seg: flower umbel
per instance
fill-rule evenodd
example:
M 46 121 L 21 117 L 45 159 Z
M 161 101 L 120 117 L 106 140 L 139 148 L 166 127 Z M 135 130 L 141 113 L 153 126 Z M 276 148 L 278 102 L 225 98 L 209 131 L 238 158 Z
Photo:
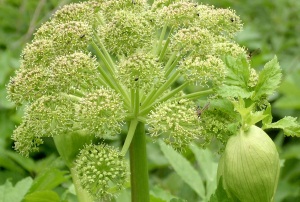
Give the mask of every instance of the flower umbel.
M 211 6 L 200 5 L 187 0 L 159 0 L 149 6 L 145 0 L 129 0 L 111 1 L 96 0 L 67 5 L 58 10 L 49 21 L 43 24 L 37 31 L 32 42 L 26 46 L 22 53 L 21 66 L 8 85 L 9 98 L 16 103 L 27 106 L 23 121 L 14 132 L 15 148 L 21 153 L 28 156 L 30 152 L 37 150 L 44 137 L 53 137 L 58 150 L 71 169 L 75 166 L 83 187 L 96 199 L 109 195 L 123 186 L 126 175 L 124 157 L 130 147 L 130 157 L 136 161 L 144 162 L 142 158 L 146 159 L 145 138 L 139 137 L 145 134 L 145 127 L 152 138 L 161 138 L 168 144 L 180 151 L 193 140 L 206 139 L 210 128 L 200 125 L 211 123 L 203 121 L 201 116 L 197 115 L 196 101 L 216 92 L 223 83 L 228 72 L 223 59 L 226 55 L 236 56 L 246 54 L 245 49 L 232 41 L 233 37 L 242 27 L 239 17 L 231 10 L 215 8 Z M 149 201 L 147 170 L 147 164 L 131 168 L 133 182 L 136 178 L 142 181 L 142 186 L 132 182 L 133 197 L 138 197 L 136 193 L 144 196 L 143 201 Z M 121 144 L 120 133 L 128 130 L 121 154 L 111 146 L 95 145 L 91 142 L 113 138 Z M 253 89 L 258 82 L 253 73 L 249 84 Z M 134 156 L 135 151 L 144 155 Z M 78 195 L 85 195 L 79 190 Z M 76 144 L 73 148 L 70 142 Z M 144 176 L 139 179 L 135 176 Z M 135 146 L 130 146 L 133 141 Z M 91 145 L 84 146 L 87 142 Z
M 128 176 L 128 167 L 124 158 L 114 147 L 106 146 L 108 145 L 87 145 L 81 150 L 77 160 L 75 168 L 77 171 L 80 180 L 83 187 L 94 196 L 97 198 L 108 199 L 112 197 L 116 192 L 122 189 L 123 185 L 126 181 Z

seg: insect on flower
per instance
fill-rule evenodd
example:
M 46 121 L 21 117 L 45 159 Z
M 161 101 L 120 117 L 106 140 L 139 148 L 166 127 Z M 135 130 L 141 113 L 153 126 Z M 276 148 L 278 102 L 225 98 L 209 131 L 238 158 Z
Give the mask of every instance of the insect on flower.
M 201 115 L 205 110 L 207 110 L 210 105 L 210 102 L 206 103 L 208 104 L 204 104 L 206 105 L 202 108 L 201 109 L 198 105 L 196 109 L 196 113 L 198 117 L 199 119 Z
M 248 59 L 251 59 L 253 56 L 258 55 L 260 54 L 261 50 L 259 47 L 258 49 L 252 50 L 248 52 Z
M 80 36 L 81 39 L 85 37 L 85 34 L 84 34 Z

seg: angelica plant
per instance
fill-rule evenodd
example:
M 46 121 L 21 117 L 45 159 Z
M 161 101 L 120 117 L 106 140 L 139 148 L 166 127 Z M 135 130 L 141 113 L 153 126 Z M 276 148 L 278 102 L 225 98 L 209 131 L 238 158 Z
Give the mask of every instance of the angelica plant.
M 254 124 L 262 120 L 265 128 L 282 128 L 287 130 L 289 135 L 298 135 L 299 128 L 294 119 L 288 118 L 276 123 L 271 123 L 270 107 L 266 97 L 273 93 L 279 83 L 281 74 L 276 57 L 259 73 L 250 67 L 246 49 L 234 42 L 234 35 L 242 29 L 242 22 L 232 9 L 219 9 L 207 5 L 197 4 L 187 0 L 159 0 L 150 5 L 144 0 L 133 0 L 107 1 L 97 0 L 66 5 L 59 10 L 35 32 L 33 41 L 25 46 L 21 56 L 21 66 L 8 85 L 9 98 L 17 104 L 26 106 L 23 122 L 13 132 L 14 148 L 24 156 L 36 151 L 45 137 L 52 137 L 59 153 L 70 169 L 79 201 L 109 200 L 125 187 L 130 175 L 132 201 L 145 202 L 149 201 L 149 190 L 146 151 L 146 134 L 154 140 L 160 139 L 178 151 L 182 151 L 190 142 L 196 141 L 205 148 L 215 137 L 225 145 L 238 133 L 251 133 Z M 236 189 L 239 185 L 230 183 L 231 174 L 227 172 L 227 163 L 231 158 L 229 154 L 224 158 L 220 172 L 223 177 L 226 190 L 231 196 L 240 197 Z M 126 139 L 120 148 L 105 144 L 105 139 L 117 138 L 123 129 L 127 131 Z M 209 103 L 209 108 L 200 113 L 196 103 L 201 99 Z M 272 164 L 278 166 L 278 154 L 272 145 L 275 161 L 271 160 Z M 276 187 L 265 186 L 272 198 Z M 270 178 L 276 185 L 278 168 Z M 125 156 L 129 151 L 130 164 L 127 163 Z M 251 186 L 260 185 L 261 178 Z M 238 176 L 241 180 L 245 180 L 245 176 Z M 266 172 L 273 168 L 266 166 Z M 247 175 L 254 175 L 252 169 Z M 194 87 L 201 90 L 190 91 Z M 229 153 L 226 146 L 224 154 Z

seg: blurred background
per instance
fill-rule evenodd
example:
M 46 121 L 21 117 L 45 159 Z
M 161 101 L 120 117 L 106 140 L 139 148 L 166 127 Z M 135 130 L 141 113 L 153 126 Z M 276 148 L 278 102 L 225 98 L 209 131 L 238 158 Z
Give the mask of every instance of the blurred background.
M 30 190 L 41 191 L 54 189 L 57 194 L 66 201 L 76 201 L 70 179 L 64 170 L 65 166 L 57 157 L 57 153 L 52 141 L 46 139 L 39 152 L 27 158 L 22 157 L 13 150 L 11 136 L 13 129 L 20 123 L 23 111 L 22 107 L 17 107 L 6 99 L 6 91 L 5 87 L 10 78 L 19 67 L 19 59 L 21 51 L 26 43 L 30 41 L 35 30 L 50 17 L 52 13 L 62 5 L 77 1 L 65 0 L 0 0 L 0 196 L 5 182 L 14 185 L 26 177 L 38 178 L 40 185 L 35 187 L 30 186 Z M 233 8 L 244 22 L 244 30 L 235 39 L 249 50 L 249 55 L 252 59 L 252 66 L 258 70 L 276 54 L 284 73 L 282 84 L 277 93 L 270 97 L 274 121 L 288 115 L 298 117 L 300 113 L 300 12 L 300 0 L 228 0 L 224 1 L 212 0 L 197 1 L 204 4 L 210 4 L 220 8 Z M 284 137 L 279 130 L 267 131 L 274 140 L 278 148 L 283 165 L 275 202 L 289 202 L 300 201 L 300 143 L 298 139 Z M 156 145 L 149 145 L 149 167 L 154 179 L 159 177 L 167 163 L 156 150 Z M 176 193 L 179 187 L 172 185 L 176 177 L 170 177 L 163 182 L 159 181 L 163 187 L 167 187 L 174 195 L 179 194 L 184 198 L 190 192 L 187 190 Z M 195 159 L 192 154 L 185 154 L 191 163 Z M 45 174 L 45 169 L 51 166 L 52 170 Z

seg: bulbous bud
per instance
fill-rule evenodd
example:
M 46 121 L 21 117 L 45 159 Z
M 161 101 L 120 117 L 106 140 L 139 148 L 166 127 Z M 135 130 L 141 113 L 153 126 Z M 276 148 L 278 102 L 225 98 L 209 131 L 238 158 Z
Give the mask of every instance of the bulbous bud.
M 233 136 L 229 139 L 222 157 L 219 164 L 218 173 L 218 177 L 223 176 L 223 185 L 230 196 L 238 199 L 243 202 L 251 202 L 255 201 L 260 202 L 268 202 L 273 201 L 273 199 L 277 186 L 280 168 L 280 162 L 278 153 L 275 145 L 268 135 L 261 129 L 255 126 L 251 126 L 247 131 L 240 131 L 237 135 Z

